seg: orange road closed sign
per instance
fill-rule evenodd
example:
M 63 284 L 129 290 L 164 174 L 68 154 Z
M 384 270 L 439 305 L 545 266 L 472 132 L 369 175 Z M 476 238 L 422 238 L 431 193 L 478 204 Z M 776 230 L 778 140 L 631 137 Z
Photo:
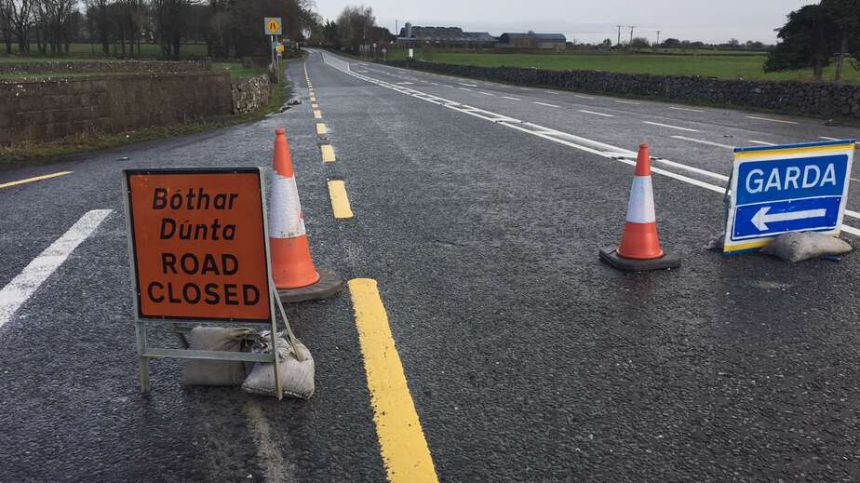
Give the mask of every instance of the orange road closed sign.
M 140 319 L 191 319 L 265 322 L 271 320 L 270 273 L 261 172 L 255 168 L 227 168 L 223 169 L 189 169 L 125 170 L 125 177 L 130 243 L 135 278 L 138 315 Z

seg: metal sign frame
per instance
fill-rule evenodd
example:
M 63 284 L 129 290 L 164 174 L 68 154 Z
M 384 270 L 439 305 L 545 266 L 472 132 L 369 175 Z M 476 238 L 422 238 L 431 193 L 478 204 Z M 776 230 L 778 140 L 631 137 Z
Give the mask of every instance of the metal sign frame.
M 149 359 L 166 358 L 193 359 L 273 363 L 274 376 L 276 383 L 276 395 L 279 400 L 283 398 L 283 390 L 278 372 L 280 359 L 277 348 L 277 320 L 274 296 L 278 294 L 273 288 L 265 185 L 263 171 L 259 168 L 166 168 L 162 169 L 123 169 L 123 201 L 126 218 L 128 250 L 130 259 L 132 292 L 134 304 L 134 317 L 139 368 L 138 378 L 141 392 L 148 393 L 151 388 L 149 365 Z M 260 186 L 261 210 L 267 277 L 266 287 L 269 294 L 269 320 L 258 321 L 235 319 L 235 323 L 259 325 L 270 325 L 272 353 L 268 354 L 258 354 L 239 352 L 160 348 L 149 346 L 147 338 L 147 323 L 180 323 L 216 325 L 232 323 L 207 319 L 163 317 L 142 317 L 139 305 L 139 291 L 130 183 L 130 177 L 135 175 L 158 174 L 241 174 L 257 174 Z
M 728 187 L 724 247 L 723 255 L 732 255 L 755 252 L 767 245 L 778 235 L 795 231 L 814 231 L 838 236 L 841 230 L 848 194 L 855 147 L 855 140 L 836 140 L 829 141 L 784 145 L 735 148 L 735 155 L 732 174 Z M 824 157 L 847 155 L 845 178 L 838 193 L 822 195 L 812 193 L 800 196 L 773 199 L 766 201 L 739 203 L 738 192 L 741 175 L 740 170 L 742 165 L 757 163 L 768 163 L 775 164 L 781 162 L 789 163 L 798 160 L 819 160 Z M 759 234 L 735 236 L 739 208 L 759 209 L 753 217 L 752 224 L 757 222 L 756 218 L 761 214 L 760 223 L 778 223 L 801 219 L 787 216 L 794 212 L 788 211 L 778 220 L 768 221 L 766 217 L 769 209 L 776 204 L 790 204 L 797 206 L 840 197 L 834 226 L 819 227 L 811 226 L 807 228 L 800 227 L 776 232 L 766 230 Z M 796 177 L 793 191 L 799 191 Z M 827 211 L 819 206 L 816 211 Z M 789 180 L 784 186 L 789 187 Z

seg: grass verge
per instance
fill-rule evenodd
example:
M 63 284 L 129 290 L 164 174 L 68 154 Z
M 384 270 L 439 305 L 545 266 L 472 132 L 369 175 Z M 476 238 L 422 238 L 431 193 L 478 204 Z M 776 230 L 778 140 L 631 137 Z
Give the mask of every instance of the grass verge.
M 230 126 L 257 121 L 272 113 L 279 111 L 292 91 L 292 85 L 282 83 L 276 86 L 268 104 L 255 112 L 211 120 L 191 122 L 166 126 L 153 127 L 111 134 L 93 132 L 71 136 L 55 142 L 47 143 L 24 143 L 10 147 L 0 147 L 0 169 L 10 168 L 25 164 L 29 166 L 50 163 L 72 155 L 104 150 L 142 142 L 193 134 Z

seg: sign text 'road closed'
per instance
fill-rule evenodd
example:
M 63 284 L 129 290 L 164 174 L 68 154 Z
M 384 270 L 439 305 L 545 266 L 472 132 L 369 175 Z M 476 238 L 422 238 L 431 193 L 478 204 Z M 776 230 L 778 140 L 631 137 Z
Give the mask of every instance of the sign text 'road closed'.
M 263 321 L 270 319 L 269 276 L 260 171 L 256 169 L 223 169 L 219 170 L 130 170 L 126 172 L 139 316 L 143 318 L 172 318 Z

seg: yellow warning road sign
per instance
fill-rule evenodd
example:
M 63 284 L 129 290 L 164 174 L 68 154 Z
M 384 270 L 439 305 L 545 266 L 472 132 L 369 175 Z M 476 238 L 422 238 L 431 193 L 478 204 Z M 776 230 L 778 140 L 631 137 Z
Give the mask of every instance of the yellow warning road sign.
M 282 35 L 282 22 L 280 17 L 264 17 L 265 35 Z

